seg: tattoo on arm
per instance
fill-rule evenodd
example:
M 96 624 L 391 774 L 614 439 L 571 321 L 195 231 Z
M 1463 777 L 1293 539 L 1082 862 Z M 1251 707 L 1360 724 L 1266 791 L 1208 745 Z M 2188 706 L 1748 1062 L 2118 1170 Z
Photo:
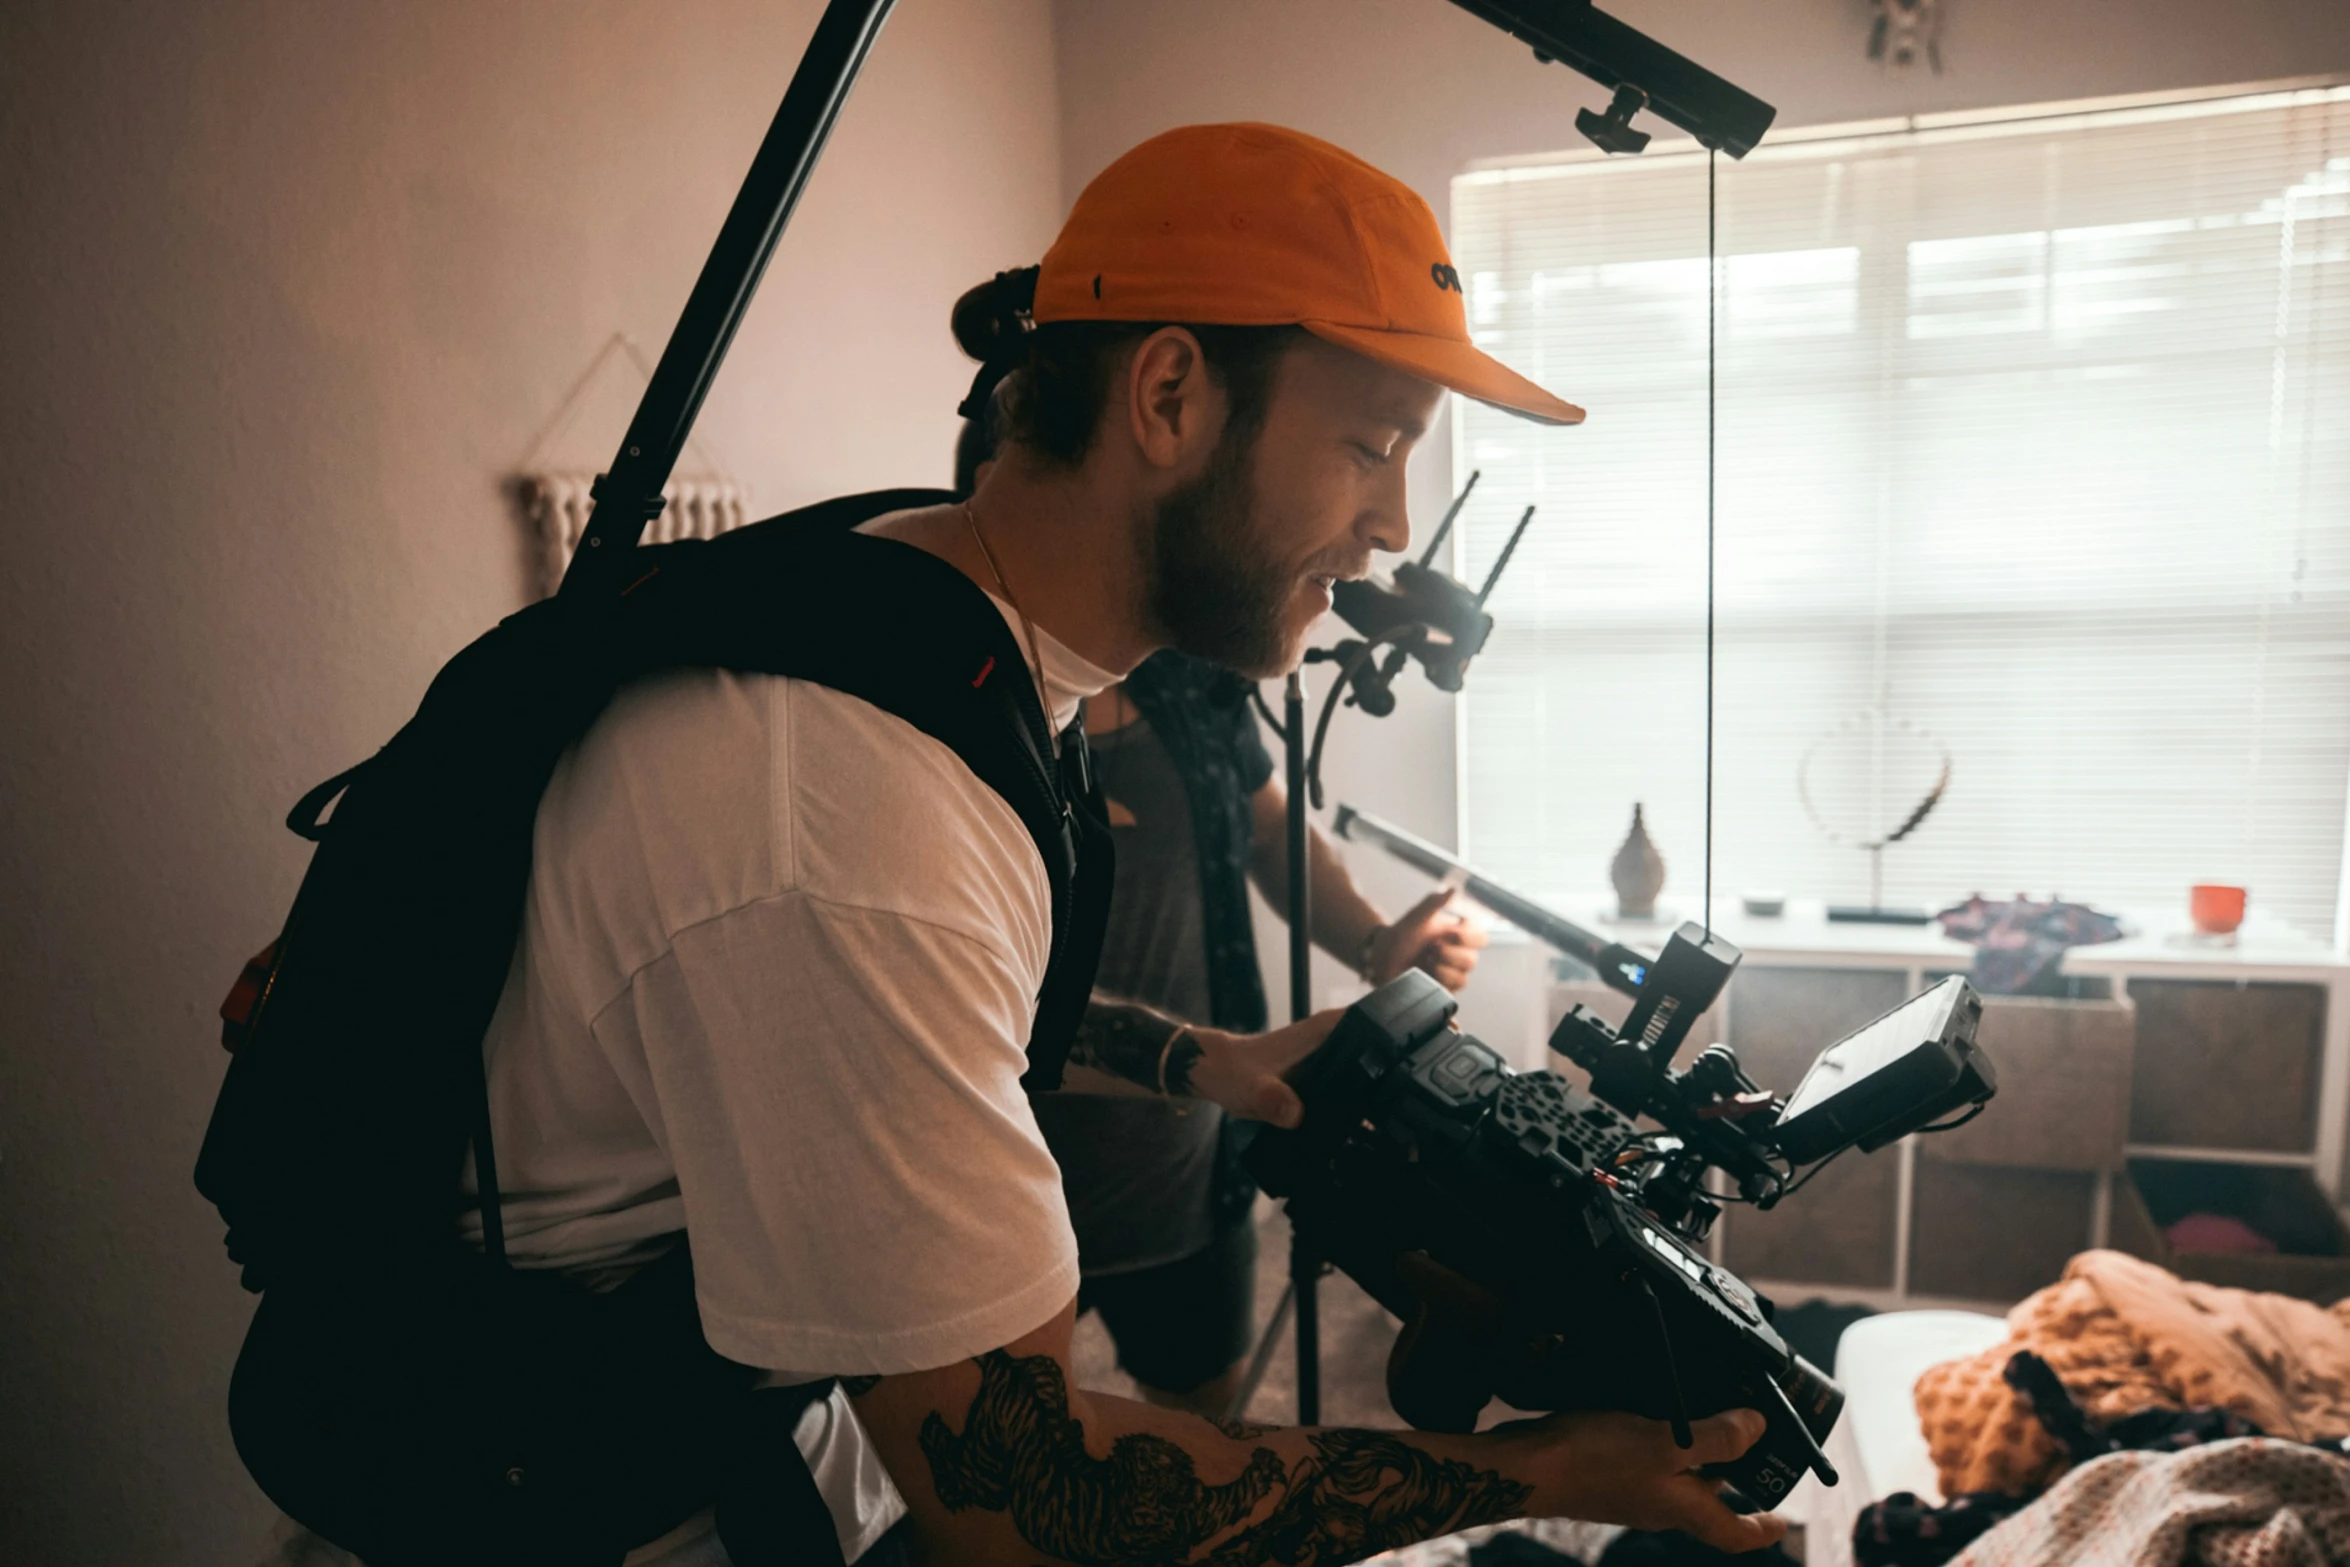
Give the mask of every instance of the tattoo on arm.
M 1311 1454 L 1286 1465 L 1273 1448 L 1257 1446 L 1240 1476 L 1222 1486 L 1204 1483 L 1182 1445 L 1152 1433 L 1126 1433 L 1102 1459 L 1088 1453 L 1057 1362 L 1048 1356 L 1016 1358 L 997 1350 L 979 1358 L 981 1387 L 958 1434 L 934 1411 L 918 1433 L 939 1501 L 951 1512 L 972 1508 L 1006 1513 L 1029 1546 L 1081 1567 L 1282 1564 L 1286 1567 L 1328 1567 L 1516 1514 L 1531 1494 L 1529 1486 L 1465 1462 L 1438 1458 L 1393 1433 L 1346 1430 L 1310 1431 Z
M 1198 1040 L 1182 1023 L 1142 1006 L 1097 999 L 1088 1003 L 1069 1056 L 1071 1063 L 1089 1066 L 1155 1091 L 1162 1087 L 1162 1061 L 1164 1091 L 1175 1096 L 1192 1093 L 1191 1073 L 1203 1052 Z

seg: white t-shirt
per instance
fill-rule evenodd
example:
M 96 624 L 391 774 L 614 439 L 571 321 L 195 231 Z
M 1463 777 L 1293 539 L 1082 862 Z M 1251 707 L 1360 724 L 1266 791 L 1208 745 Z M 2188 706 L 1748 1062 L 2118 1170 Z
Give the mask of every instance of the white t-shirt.
M 556 768 L 539 810 L 523 938 L 486 1042 L 508 1248 L 518 1262 L 594 1275 L 640 1263 L 681 1227 L 691 1234 L 701 1316 L 712 1347 L 781 1381 L 938 1368 L 1036 1330 L 1077 1292 L 1079 1267 L 1058 1173 L 1018 1082 L 1051 942 L 1049 883 L 1019 816 L 946 747 L 897 717 L 831 689 L 778 677 L 695 669 L 628 686 Z M 905 1510 L 843 1396 L 810 1409 L 798 1433 L 853 1561 Z M 1115 677 L 1038 632 L 1055 728 Z M 725 1561 L 703 1519 L 629 1560 L 672 1567 Z

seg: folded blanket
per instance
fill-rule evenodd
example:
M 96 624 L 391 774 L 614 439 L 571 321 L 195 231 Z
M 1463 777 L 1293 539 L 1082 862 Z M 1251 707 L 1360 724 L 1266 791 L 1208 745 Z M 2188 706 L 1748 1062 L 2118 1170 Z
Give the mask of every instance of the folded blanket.
M 2069 1473 L 2048 1494 L 1992 1529 L 1959 1556 L 1952 1567 L 2326 1567 L 2350 1559 L 2350 1461 L 2305 1447 L 2252 1437 L 2221 1442 L 2179 1453 L 2120 1452 L 2099 1458 Z
M 1987 1491 L 2024 1495 L 2047 1486 L 2068 1465 L 2065 1453 L 2001 1374 L 2017 1350 L 2030 1350 L 2049 1363 L 2081 1409 L 2101 1423 L 2149 1409 L 2211 1407 L 2233 1410 L 2273 1436 L 2315 1441 L 2350 1435 L 2350 1300 L 2325 1309 L 2297 1299 L 2184 1281 L 2158 1267 L 2110 1250 L 2076 1255 L 2059 1283 L 2036 1293 L 2009 1313 L 2009 1341 L 1979 1355 L 1934 1367 L 1915 1386 L 1920 1419 L 1944 1496 Z

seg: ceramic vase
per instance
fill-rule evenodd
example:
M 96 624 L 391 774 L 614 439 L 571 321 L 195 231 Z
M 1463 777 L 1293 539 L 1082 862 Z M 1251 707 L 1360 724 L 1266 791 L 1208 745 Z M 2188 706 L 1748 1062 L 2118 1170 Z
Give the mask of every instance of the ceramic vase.
M 1629 834 L 1611 862 L 1611 880 L 1619 900 L 1619 918 L 1646 919 L 1655 917 L 1656 900 L 1665 883 L 1665 863 L 1646 831 L 1642 807 L 1636 803 Z

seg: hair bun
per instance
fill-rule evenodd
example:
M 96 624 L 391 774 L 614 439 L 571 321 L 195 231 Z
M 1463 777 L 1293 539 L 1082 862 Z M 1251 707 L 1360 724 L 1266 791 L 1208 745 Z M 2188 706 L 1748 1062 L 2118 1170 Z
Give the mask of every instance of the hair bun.
M 1010 366 L 1025 357 L 1025 339 L 1033 324 L 1031 315 L 1041 268 L 1031 266 L 998 273 L 989 281 L 965 291 L 956 302 L 951 313 L 951 329 L 960 348 L 969 357 L 985 365 Z

